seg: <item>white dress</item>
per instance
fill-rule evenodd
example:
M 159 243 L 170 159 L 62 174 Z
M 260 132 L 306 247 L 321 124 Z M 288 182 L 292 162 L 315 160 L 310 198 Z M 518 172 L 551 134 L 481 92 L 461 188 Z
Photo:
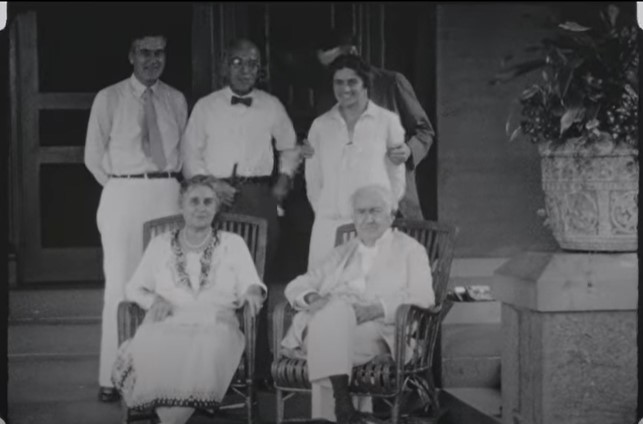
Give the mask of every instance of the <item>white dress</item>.
M 112 375 L 113 384 L 120 391 L 127 406 L 134 409 L 164 406 L 174 406 L 211 408 L 221 401 L 238 367 L 245 345 L 235 312 L 249 287 L 258 285 L 267 291 L 266 287 L 260 280 L 245 242 L 239 235 L 219 231 L 217 244 L 214 239 L 204 251 L 183 253 L 178 244 L 177 231 L 158 235 L 150 244 L 138 268 L 126 289 L 126 296 L 148 310 L 152 303 L 156 292 L 174 306 L 172 315 L 159 322 L 141 324 L 134 337 L 121 345 Z
M 387 149 L 404 144 L 404 130 L 396 114 L 378 106 L 369 100 L 367 108 L 356 122 L 351 139 L 346 124 L 340 113 L 337 105 L 314 120 L 307 137 L 316 154 L 306 160 L 305 177 L 308 198 L 315 214 L 310 243 L 308 270 L 314 269 L 328 254 L 335 245 L 335 234 L 338 226 L 352 222 L 352 210 L 349 199 L 355 190 L 365 185 L 378 184 L 387 188 L 393 193 L 395 205 L 404 196 L 406 181 L 405 164 L 395 165 L 387 158 Z

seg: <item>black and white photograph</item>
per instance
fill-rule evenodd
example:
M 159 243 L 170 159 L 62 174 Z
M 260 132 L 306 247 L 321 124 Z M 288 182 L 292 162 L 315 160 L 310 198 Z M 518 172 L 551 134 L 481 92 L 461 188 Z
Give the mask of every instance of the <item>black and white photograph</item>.
M 639 271 L 638 246 L 640 29 L 634 2 L 17 2 L 0 2 L 8 17 L 0 35 L 5 190 L 1 190 L 8 230 L 5 347 L 0 423 L 17 424 L 326 424 L 636 424 L 643 419 L 638 347 Z

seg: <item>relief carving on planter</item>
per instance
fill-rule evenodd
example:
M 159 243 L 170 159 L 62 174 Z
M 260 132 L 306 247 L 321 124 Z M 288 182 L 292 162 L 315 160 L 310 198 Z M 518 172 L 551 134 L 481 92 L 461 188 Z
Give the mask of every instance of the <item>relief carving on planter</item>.
M 637 247 L 638 197 L 638 175 L 639 169 L 637 157 L 631 154 L 616 154 L 594 157 L 553 153 L 541 156 L 542 181 L 546 200 L 547 223 L 553 232 L 554 236 L 562 248 L 572 250 L 597 251 L 635 251 Z

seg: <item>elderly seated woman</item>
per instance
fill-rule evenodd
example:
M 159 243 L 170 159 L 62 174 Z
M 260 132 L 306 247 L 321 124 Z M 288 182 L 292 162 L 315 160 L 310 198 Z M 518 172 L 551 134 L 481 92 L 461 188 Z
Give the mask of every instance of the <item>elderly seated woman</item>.
M 147 310 L 145 318 L 134 337 L 120 346 L 112 377 L 115 387 L 119 389 L 127 406 L 134 409 L 154 408 L 163 424 L 184 424 L 191 416 L 195 407 L 206 408 L 214 407 L 224 396 L 238 366 L 244 349 L 244 338 L 235 315 L 235 309 L 248 302 L 254 315 L 261 309 L 268 290 L 259 277 L 248 249 L 243 239 L 236 234 L 215 230 L 212 224 L 216 219 L 220 204 L 216 193 L 217 183 L 213 177 L 196 176 L 181 183 L 180 206 L 186 225 L 181 229 L 159 235 L 151 241 L 136 271 L 126 287 L 126 297 Z
M 358 424 L 380 422 L 376 418 L 355 410 L 348 389 L 353 366 L 360 365 L 394 352 L 396 308 L 401 304 L 410 303 L 426 308 L 434 304 L 431 270 L 426 249 L 413 238 L 401 232 L 392 230 L 394 197 L 392 192 L 383 186 L 369 185 L 357 189 L 351 197 L 352 217 L 357 233 L 357 237 L 334 249 L 318 266 L 289 283 L 284 292 L 288 301 L 298 311 L 282 343 L 283 352 L 288 356 L 306 356 L 312 391 L 312 418 L 334 421 L 340 424 Z

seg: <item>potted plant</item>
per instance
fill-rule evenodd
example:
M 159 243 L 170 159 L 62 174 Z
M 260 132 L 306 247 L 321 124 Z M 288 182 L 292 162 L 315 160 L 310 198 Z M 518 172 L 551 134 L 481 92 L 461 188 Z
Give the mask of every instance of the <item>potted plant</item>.
M 599 251 L 633 251 L 637 250 L 638 192 L 638 50 L 635 17 L 621 12 L 617 6 L 610 5 L 600 11 L 599 25 L 591 27 L 568 21 L 558 25 L 553 36 L 526 50 L 537 57 L 505 68 L 493 79 L 496 83 L 510 80 L 536 70 L 542 71 L 539 80 L 522 91 L 516 103 L 520 111 L 519 123 L 512 129 L 515 113 L 511 113 L 506 126 L 509 139 L 524 138 L 537 145 L 541 158 L 542 182 L 545 195 L 546 222 L 562 248 L 570 250 Z

